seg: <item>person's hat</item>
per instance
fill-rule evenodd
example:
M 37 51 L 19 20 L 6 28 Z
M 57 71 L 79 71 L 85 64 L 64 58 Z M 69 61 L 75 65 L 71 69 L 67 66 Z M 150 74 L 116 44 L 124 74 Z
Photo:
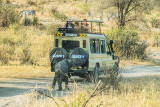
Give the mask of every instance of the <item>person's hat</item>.
M 72 19 L 68 19 L 68 21 L 72 21 Z

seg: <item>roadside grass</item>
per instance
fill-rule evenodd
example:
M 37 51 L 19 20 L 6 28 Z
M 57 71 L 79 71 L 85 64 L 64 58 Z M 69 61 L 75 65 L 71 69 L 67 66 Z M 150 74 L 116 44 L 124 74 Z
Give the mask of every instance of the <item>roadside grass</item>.
M 0 66 L 0 80 L 16 79 L 25 78 L 34 78 L 49 77 L 53 77 L 54 75 L 54 73 L 51 73 L 50 68 L 50 66 L 38 66 L 28 65 L 24 65 L 22 66 Z
M 11 62 L 19 61 L 20 62 L 19 65 L 23 64 L 40 65 L 45 65 L 45 66 L 50 64 L 49 58 L 49 54 L 53 47 L 54 36 L 52 35 L 47 34 L 46 31 L 41 31 L 35 27 L 32 26 L 28 27 L 22 27 L 19 25 L 13 25 L 11 27 L 0 32 L 1 37 L 0 40 L 0 63 L 3 65 L 11 65 Z
M 111 106 L 118 107 L 143 107 L 158 107 L 160 104 L 160 77 L 156 76 L 153 76 L 153 77 L 127 78 L 122 78 L 122 82 L 121 80 L 119 87 L 119 90 L 114 90 L 113 88 L 107 89 L 101 93 L 91 98 L 87 104 L 87 107 L 107 107 L 105 106 L 113 107 Z M 73 90 L 72 94 L 73 95 L 61 97 L 63 98 L 54 97 L 54 102 L 53 99 L 46 97 L 42 95 L 38 100 L 37 98 L 38 94 L 32 93 L 34 94 L 28 94 L 28 98 L 31 98 L 26 101 L 27 106 L 36 107 L 44 106 L 42 107 L 52 106 L 56 107 L 58 105 L 57 104 L 61 107 L 82 107 L 85 102 L 89 97 L 93 91 L 95 87 L 92 86 L 92 85 L 85 88 L 83 89 L 77 88 L 76 91 Z M 53 91 L 55 90 L 50 90 Z

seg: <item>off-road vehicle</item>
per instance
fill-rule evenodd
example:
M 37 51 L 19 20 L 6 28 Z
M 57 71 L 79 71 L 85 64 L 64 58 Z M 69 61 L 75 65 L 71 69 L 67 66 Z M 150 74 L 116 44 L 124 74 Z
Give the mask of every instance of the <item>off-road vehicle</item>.
M 69 70 L 69 74 L 81 77 L 91 78 L 89 79 L 94 80 L 98 80 L 100 74 L 105 74 L 112 71 L 113 72 L 114 72 L 116 76 L 118 74 L 119 58 L 114 56 L 113 46 L 112 48 L 113 40 L 109 41 L 107 37 L 101 33 L 101 24 L 104 22 L 101 20 L 87 20 L 88 25 L 89 23 L 90 29 L 87 31 L 79 30 L 67 28 L 58 28 L 58 33 L 55 34 L 54 40 L 54 44 L 52 52 L 50 53 L 51 65 L 52 70 L 54 73 L 54 65 L 58 62 L 64 59 L 67 59 L 71 61 L 73 65 Z M 75 22 L 82 24 L 83 20 L 81 19 L 68 19 L 70 20 L 74 23 Z M 93 25 L 94 24 L 99 27 L 97 31 L 93 27 Z

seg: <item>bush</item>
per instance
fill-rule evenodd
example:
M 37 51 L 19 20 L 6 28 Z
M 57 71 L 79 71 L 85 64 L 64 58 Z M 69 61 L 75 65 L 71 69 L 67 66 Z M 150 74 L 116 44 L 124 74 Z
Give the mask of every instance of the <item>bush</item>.
M 55 18 L 60 20 L 64 21 L 68 18 L 67 17 L 66 15 L 61 13 L 58 11 L 56 10 L 58 9 L 52 9 L 52 13 Z
M 37 5 L 34 1 L 30 0 L 28 0 L 27 3 L 29 5 L 35 5 L 36 6 Z
M 24 26 L 28 26 L 32 25 L 32 23 L 31 19 L 26 18 L 26 20 L 25 18 L 23 24 Z
M 19 17 L 18 12 L 15 11 L 15 7 L 14 9 L 12 6 L 4 4 L 3 3 L 0 7 L 0 15 L 1 13 L 0 18 L 0 26 L 5 27 L 7 27 L 11 24 L 15 23 L 19 23 Z
M 158 17 L 153 17 L 151 21 L 152 27 L 157 28 L 159 28 L 160 26 L 160 19 L 156 18 Z
M 15 50 L 15 46 L 19 43 L 18 42 L 11 38 L 8 38 L 6 37 L 0 40 L 0 57 L 2 64 L 8 64 L 10 59 L 12 59 L 12 57 L 10 56 L 14 55 Z
M 29 64 L 36 65 L 37 63 L 37 62 L 33 56 L 32 58 L 31 51 L 29 48 L 29 46 L 23 48 L 23 53 L 22 64 Z
M 148 46 L 144 43 L 146 42 L 141 42 L 138 37 L 138 34 L 134 31 L 128 31 L 121 29 L 116 29 L 112 30 L 109 34 L 109 39 L 110 39 L 114 40 L 114 44 L 115 54 L 117 54 L 121 57 L 125 58 L 126 59 L 144 59 L 146 56 L 145 51 L 147 47 Z
M 38 17 L 34 17 L 33 20 L 32 24 L 34 25 L 38 25 L 39 24 L 39 20 Z

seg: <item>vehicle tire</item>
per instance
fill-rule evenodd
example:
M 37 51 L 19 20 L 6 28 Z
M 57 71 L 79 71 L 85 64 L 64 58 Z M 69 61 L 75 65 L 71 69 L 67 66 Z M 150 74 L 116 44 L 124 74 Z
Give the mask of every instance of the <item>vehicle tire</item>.
M 94 70 L 94 82 L 97 83 L 99 82 L 99 64 L 96 64 Z
M 85 65 L 88 59 L 89 55 L 88 54 L 84 49 L 80 48 L 76 48 L 71 52 L 70 57 L 70 58 L 72 62 L 75 66 L 81 66 Z
M 114 78 L 115 76 L 116 78 L 119 74 L 119 64 L 117 63 L 115 63 L 113 69 Z
M 55 48 L 51 51 L 50 56 L 50 60 L 52 65 L 54 65 L 58 62 L 62 61 L 62 60 L 67 58 L 68 54 L 67 56 L 67 51 L 63 48 Z

